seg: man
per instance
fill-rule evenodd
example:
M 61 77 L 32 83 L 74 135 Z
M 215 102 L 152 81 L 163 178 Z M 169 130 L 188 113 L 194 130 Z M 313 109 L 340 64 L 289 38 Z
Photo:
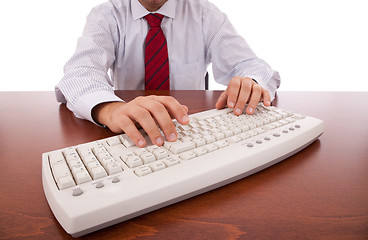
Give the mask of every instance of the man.
M 155 96 L 139 97 L 129 102 L 125 102 L 113 94 L 113 89 L 145 89 L 146 73 L 145 49 L 146 37 L 152 27 L 147 17 L 153 15 L 163 18 L 156 35 L 162 30 L 167 48 L 168 61 L 165 65 L 169 74 L 167 84 L 170 84 L 170 89 L 204 89 L 204 76 L 211 62 L 215 80 L 227 86 L 215 105 L 218 110 L 227 106 L 233 109 L 235 115 L 240 115 L 248 102 L 246 113 L 252 114 L 259 101 L 263 101 L 264 105 L 269 106 L 280 83 L 279 75 L 253 53 L 243 38 L 238 35 L 224 14 L 206 0 L 111 0 L 93 9 L 88 17 L 82 37 L 79 39 L 76 51 L 64 68 L 65 76 L 56 87 L 56 94 L 58 101 L 67 103 L 68 108 L 77 116 L 108 127 L 115 133 L 125 132 L 137 146 L 144 147 L 147 143 L 137 128 L 137 123 L 146 131 L 152 143 L 161 146 L 165 140 L 174 142 L 177 138 L 176 129 L 171 119 L 175 118 L 180 124 L 187 124 L 189 120 L 187 113 L 189 109 L 170 96 Z M 162 136 L 156 123 L 160 126 L 165 136 Z M 110 68 L 111 78 L 106 74 Z

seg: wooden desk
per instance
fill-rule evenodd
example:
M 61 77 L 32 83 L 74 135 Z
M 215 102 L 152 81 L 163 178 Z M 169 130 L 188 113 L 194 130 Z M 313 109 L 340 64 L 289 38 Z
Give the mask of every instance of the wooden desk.
M 279 92 L 275 106 L 323 119 L 326 125 L 326 131 L 320 138 L 306 149 L 276 165 L 263 171 L 224 187 L 131 220 L 85 236 L 81 239 L 264 239 L 368 239 L 368 93 L 294 92 Z M 53 92 L 1 92 L 0 97 L 0 231 L 0 239 L 72 239 L 59 225 L 48 206 L 41 183 L 41 153 L 107 137 L 114 135 L 109 130 L 98 127 L 91 123 L 75 118 L 65 106 L 57 104 Z M 220 92 L 212 91 L 170 91 L 171 94 L 190 107 L 190 113 L 212 108 Z M 140 94 L 146 94 L 141 91 L 123 91 L 116 93 L 126 99 L 131 99 Z

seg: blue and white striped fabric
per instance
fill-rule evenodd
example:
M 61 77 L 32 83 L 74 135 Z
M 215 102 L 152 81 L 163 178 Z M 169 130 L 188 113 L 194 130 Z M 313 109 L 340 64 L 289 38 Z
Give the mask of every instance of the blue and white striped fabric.
M 150 13 L 136 0 L 111 0 L 94 8 L 89 15 L 82 36 L 78 42 L 76 52 L 64 67 L 64 77 L 56 87 L 56 94 L 58 102 L 67 102 L 67 106 L 78 117 L 92 121 L 91 112 L 92 108 L 101 102 L 123 101 L 114 95 L 113 90 L 135 90 L 144 89 L 144 43 L 148 30 L 147 22 L 143 17 Z M 168 46 L 170 67 L 170 88 L 176 90 L 203 90 L 205 86 L 204 76 L 211 62 L 216 82 L 227 85 L 234 76 L 249 77 L 255 79 L 260 85 L 268 90 L 273 98 L 280 81 L 278 73 L 272 70 L 269 65 L 255 55 L 243 38 L 237 34 L 226 15 L 206 0 L 169 0 L 156 12 L 165 16 L 161 26 L 166 37 Z M 108 70 L 112 70 L 109 77 Z

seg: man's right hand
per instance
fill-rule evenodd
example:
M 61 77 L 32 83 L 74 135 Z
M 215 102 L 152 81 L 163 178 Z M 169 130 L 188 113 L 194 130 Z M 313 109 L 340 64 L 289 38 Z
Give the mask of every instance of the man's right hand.
M 138 97 L 131 101 L 126 103 L 122 102 L 114 102 L 102 103 L 93 108 L 92 115 L 94 120 L 99 123 L 107 126 L 112 131 L 116 133 L 125 132 L 138 147 L 143 147 L 147 144 L 144 138 L 137 128 L 138 123 L 147 133 L 152 143 L 158 146 L 162 146 L 164 142 L 164 138 L 161 134 L 158 127 L 159 126 L 163 132 L 167 141 L 175 141 L 177 138 L 176 128 L 171 118 L 175 118 L 179 123 L 184 125 L 189 123 L 189 118 L 187 114 L 189 108 L 184 105 L 181 105 L 176 99 L 170 96 L 160 96 L 150 95 L 152 96 Z

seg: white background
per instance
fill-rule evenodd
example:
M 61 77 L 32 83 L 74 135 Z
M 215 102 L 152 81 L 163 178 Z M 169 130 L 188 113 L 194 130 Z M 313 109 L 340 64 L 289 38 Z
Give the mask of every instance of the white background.
M 280 73 L 282 80 L 280 90 L 347 91 L 368 91 L 368 18 L 366 0 L 310 0 L 306 1 L 284 0 L 212 0 L 216 5 L 226 13 L 237 30 L 245 39 L 259 57 L 266 60 L 270 65 Z M 63 67 L 65 63 L 74 52 L 77 40 L 83 29 L 85 19 L 91 8 L 105 0 L 19 0 L 2 2 L 0 10 L 0 74 L 1 80 L 0 91 L 32 91 L 41 90 L 52 91 L 55 85 L 63 75 Z M 222 89 L 224 88 L 211 82 L 210 89 Z

